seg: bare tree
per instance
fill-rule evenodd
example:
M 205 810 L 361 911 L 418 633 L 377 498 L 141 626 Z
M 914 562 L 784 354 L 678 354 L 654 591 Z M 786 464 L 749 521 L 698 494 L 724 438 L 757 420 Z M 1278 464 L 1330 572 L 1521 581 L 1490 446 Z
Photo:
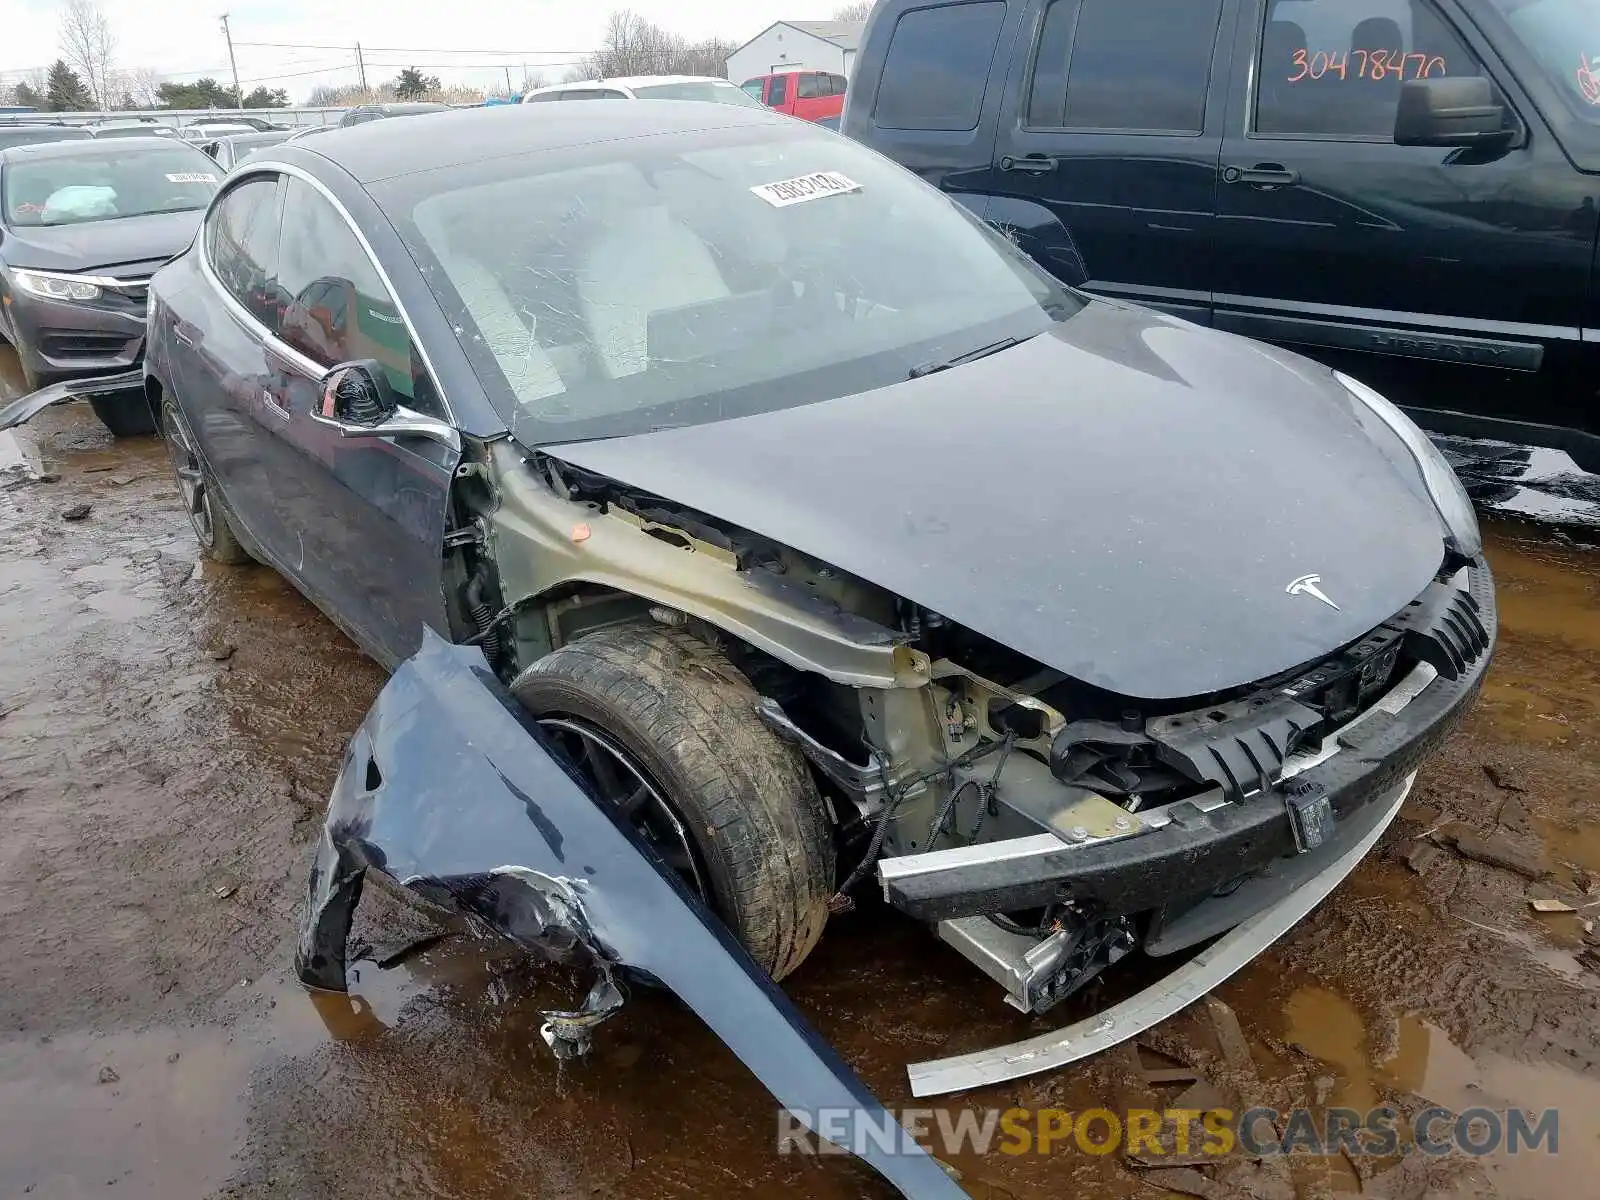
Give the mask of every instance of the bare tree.
M 727 55 L 735 48 L 731 42 L 717 38 L 694 42 L 654 24 L 632 10 L 623 9 L 610 14 L 600 50 L 588 57 L 583 64 L 584 77 L 599 78 L 639 75 L 673 74 L 725 76 Z
M 68 61 L 81 74 L 96 107 L 103 111 L 110 107 L 112 62 L 116 43 L 108 21 L 97 0 L 64 0 L 58 31 L 61 50 Z
M 845 4 L 836 9 L 833 15 L 834 20 L 846 22 L 865 21 L 871 13 L 873 6 L 872 0 L 853 0 L 853 2 Z
M 111 73 L 112 91 L 115 95 L 128 97 L 134 106 L 140 109 L 153 109 L 160 104 L 159 88 L 162 81 L 161 75 L 152 68 L 140 67 Z

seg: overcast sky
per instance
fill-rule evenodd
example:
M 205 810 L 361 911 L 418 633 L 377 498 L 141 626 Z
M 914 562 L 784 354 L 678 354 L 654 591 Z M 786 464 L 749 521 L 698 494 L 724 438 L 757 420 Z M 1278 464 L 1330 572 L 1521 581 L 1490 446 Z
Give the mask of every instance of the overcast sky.
M 367 0 L 362 4 L 309 0 L 101 0 L 117 40 L 115 65 L 120 68 L 148 67 L 180 80 L 210 75 L 227 82 L 228 56 L 217 16 L 229 10 L 241 83 L 247 91 L 257 83 L 289 89 L 291 100 L 302 101 L 315 84 L 356 82 L 353 50 L 276 48 L 249 43 L 292 43 L 347 47 L 362 42 L 371 83 L 393 77 L 402 65 L 415 64 L 451 82 L 480 84 L 504 77 L 499 64 L 511 63 L 513 80 L 520 87 L 521 63 L 557 81 L 576 53 L 596 47 L 611 8 L 630 7 L 656 23 L 695 38 L 717 35 L 742 43 L 777 19 L 829 19 L 842 0 L 624 0 L 614 5 L 603 0 Z M 59 0 L 0 0 L 5 13 L 0 34 L 0 80 L 15 81 L 18 71 L 44 66 L 59 56 Z M 491 70 L 469 70 L 475 63 L 491 64 Z

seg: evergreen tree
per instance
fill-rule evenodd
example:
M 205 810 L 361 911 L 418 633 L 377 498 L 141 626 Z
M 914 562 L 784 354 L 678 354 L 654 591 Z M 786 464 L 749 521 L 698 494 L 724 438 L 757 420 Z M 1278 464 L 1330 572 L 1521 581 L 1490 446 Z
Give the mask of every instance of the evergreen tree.
M 94 108 L 94 103 L 81 77 L 62 59 L 57 59 L 48 70 L 46 94 L 46 107 L 53 112 L 76 111 L 86 111 Z

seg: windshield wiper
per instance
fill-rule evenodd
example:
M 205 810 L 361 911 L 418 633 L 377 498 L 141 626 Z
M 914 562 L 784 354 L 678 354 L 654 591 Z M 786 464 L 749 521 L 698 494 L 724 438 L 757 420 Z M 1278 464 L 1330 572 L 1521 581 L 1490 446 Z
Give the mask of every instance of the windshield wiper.
M 914 380 L 979 359 L 1018 345 L 1029 339 L 1016 337 L 1008 337 L 942 361 L 926 363 L 912 367 L 908 373 L 908 379 Z

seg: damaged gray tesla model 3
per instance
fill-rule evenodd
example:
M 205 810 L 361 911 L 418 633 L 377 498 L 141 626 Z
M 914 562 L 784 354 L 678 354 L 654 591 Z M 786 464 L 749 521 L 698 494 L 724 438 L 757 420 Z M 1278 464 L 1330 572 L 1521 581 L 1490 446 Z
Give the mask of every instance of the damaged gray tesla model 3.
M 912 1092 L 932 1096 L 1078 1060 L 1171 1014 L 1259 954 L 1347 875 L 1399 810 L 1417 769 L 1473 702 L 1494 649 L 1495 599 L 1471 507 L 1449 467 L 1409 420 L 1367 386 L 1282 350 L 1063 288 L 994 231 L 914 176 L 843 138 L 752 108 L 643 102 L 425 115 L 268 148 L 229 176 L 194 247 L 154 277 L 145 376 L 199 540 L 213 558 L 277 568 L 395 674 L 350 748 L 317 859 L 300 967 L 307 983 L 340 988 L 350 911 L 370 870 L 462 907 L 526 948 L 587 955 L 597 982 L 580 1011 L 549 1014 L 544 1036 L 559 1054 L 579 1053 L 637 972 L 679 993 L 793 1111 L 878 1107 L 775 987 L 867 886 L 973 962 L 1018 1011 L 1043 1015 L 1127 955 L 1174 956 L 1166 979 L 1112 1009 L 1024 1042 L 910 1067 Z M 909 1195 L 954 1194 L 931 1159 L 868 1147 L 868 1158 Z

